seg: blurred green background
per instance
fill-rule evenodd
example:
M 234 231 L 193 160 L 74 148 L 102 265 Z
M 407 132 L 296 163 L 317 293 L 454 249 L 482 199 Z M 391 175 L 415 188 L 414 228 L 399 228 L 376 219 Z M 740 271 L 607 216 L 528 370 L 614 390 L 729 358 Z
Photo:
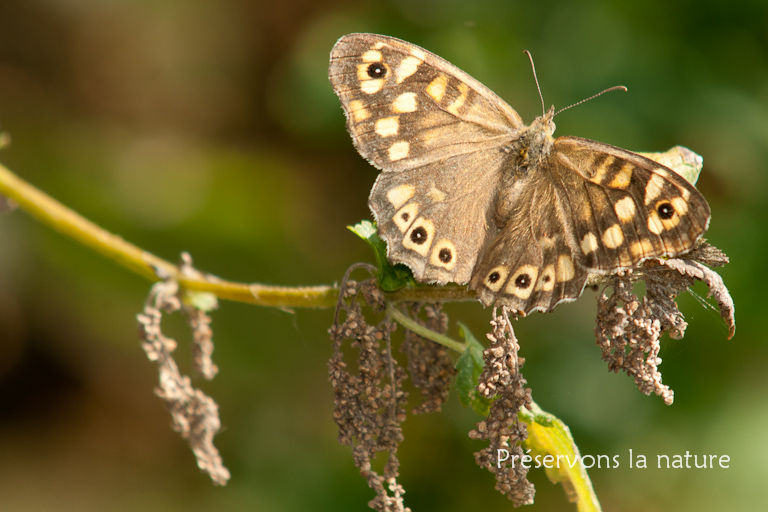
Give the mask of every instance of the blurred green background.
M 768 353 L 764 300 L 768 156 L 768 4 L 764 0 L 648 2 L 410 1 L 108 1 L 3 0 L 0 4 L 0 127 L 14 139 L 0 160 L 18 174 L 102 226 L 172 262 L 186 249 L 199 268 L 229 279 L 285 285 L 327 284 L 339 280 L 350 263 L 373 259 L 368 248 L 344 227 L 370 216 L 365 201 L 377 173 L 357 155 L 344 128 L 344 116 L 327 80 L 328 53 L 338 36 L 359 30 L 386 33 L 415 42 L 457 64 L 505 98 L 529 123 L 541 110 L 524 48 L 533 52 L 546 105 L 566 106 L 614 84 L 626 85 L 630 92 L 610 94 L 558 116 L 558 135 L 577 135 L 640 151 L 662 151 L 680 143 L 703 155 L 705 166 L 699 185 L 713 209 L 708 239 L 732 258 L 721 272 L 737 305 L 737 334 L 731 342 L 719 317 L 687 294 L 678 301 L 691 324 L 683 341 L 665 341 L 661 356 L 664 381 L 676 391 L 673 407 L 639 393 L 629 377 L 609 373 L 594 342 L 595 292 L 548 315 L 536 314 L 515 324 L 535 401 L 568 423 L 583 454 L 620 455 L 621 468 L 589 471 L 605 511 L 705 511 L 751 509 L 768 499 Z M 216 441 L 233 476 L 228 487 L 214 488 L 170 425 L 164 406 L 152 395 L 157 375 L 139 347 L 135 320 L 150 284 L 18 212 L 0 217 L 0 511 L 122 511 L 363 510 L 373 495 L 353 466 L 350 450 L 337 444 L 327 372 L 331 310 L 289 312 L 224 302 L 213 317 L 219 377 L 200 386 L 219 402 L 224 429 Z M 479 418 L 459 406 L 454 395 L 443 413 L 407 419 L 400 455 L 407 503 L 415 512 L 513 508 L 494 488 L 493 476 L 477 467 L 471 453 L 480 447 L 465 436 Z M 730 469 L 628 469 L 628 449 L 655 459 L 656 454 L 730 455 Z M 576 510 L 540 471 L 532 471 L 537 503 L 525 510 Z M 491 314 L 476 304 L 450 305 L 451 319 L 466 322 L 480 338 Z M 179 318 L 164 323 L 179 338 L 185 331 Z M 179 359 L 187 362 L 186 343 L 180 339 Z

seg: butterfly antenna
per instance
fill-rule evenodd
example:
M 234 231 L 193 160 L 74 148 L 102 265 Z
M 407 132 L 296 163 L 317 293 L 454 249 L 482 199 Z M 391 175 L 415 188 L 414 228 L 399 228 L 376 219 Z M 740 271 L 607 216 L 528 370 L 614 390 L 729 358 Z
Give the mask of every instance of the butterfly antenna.
M 531 65 L 533 74 L 541 102 L 542 110 L 542 115 L 546 114 L 545 113 L 545 106 L 539 83 L 537 76 L 533 59 L 531 54 L 528 50 L 524 50 L 524 52 L 529 58 Z
M 555 116 L 562 112 L 571 108 L 579 105 L 596 98 L 608 92 L 619 90 L 627 92 L 625 91 L 629 90 L 624 86 L 614 86 L 604 90 L 592 96 L 577 102 L 573 104 L 563 108 L 559 110 L 554 114 Z

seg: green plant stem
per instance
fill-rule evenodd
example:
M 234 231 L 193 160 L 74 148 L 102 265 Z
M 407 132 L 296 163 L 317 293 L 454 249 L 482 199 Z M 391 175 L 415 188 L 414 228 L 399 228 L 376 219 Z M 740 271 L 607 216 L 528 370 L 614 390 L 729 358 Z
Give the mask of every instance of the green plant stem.
M 104 230 L 18 177 L 0 163 L 0 192 L 17 203 L 19 207 L 40 221 L 63 234 L 104 255 L 144 277 L 151 280 L 158 280 L 158 275 L 173 275 L 176 271 L 176 266 L 149 253 L 127 242 L 120 237 Z
M 414 320 L 397 309 L 392 302 L 388 302 L 387 307 L 387 314 L 404 327 L 422 337 L 428 339 L 442 345 L 459 353 L 463 353 L 466 347 L 464 343 L 457 342 L 449 337 L 433 331 L 419 324 Z
M 339 288 L 332 286 L 294 287 L 279 287 L 227 281 L 208 274 L 181 272 L 178 266 L 165 260 L 126 241 L 119 236 L 105 230 L 18 177 L 0 163 L 0 193 L 16 203 L 19 207 L 44 224 L 114 261 L 131 271 L 153 282 L 171 278 L 176 279 L 180 285 L 189 290 L 210 292 L 220 298 L 265 306 L 292 308 L 306 307 L 311 308 L 329 308 L 335 306 Z

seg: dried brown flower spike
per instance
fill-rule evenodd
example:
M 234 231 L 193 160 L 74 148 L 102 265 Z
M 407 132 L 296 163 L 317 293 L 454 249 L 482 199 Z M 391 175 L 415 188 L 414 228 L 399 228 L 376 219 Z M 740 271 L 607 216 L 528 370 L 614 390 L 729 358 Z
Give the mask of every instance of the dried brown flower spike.
M 517 413 L 521 407 L 530 408 L 531 398 L 531 390 L 525 387 L 527 382 L 519 371 L 525 360 L 517 356 L 519 345 L 515 336 L 506 310 L 502 309 L 502 315 L 497 315 L 495 310 L 491 323 L 493 330 L 488 336 L 490 346 L 484 350 L 485 368 L 480 377 L 477 389 L 480 394 L 489 399 L 493 399 L 488 417 L 478 424 L 478 428 L 469 433 L 469 438 L 489 441 L 489 446 L 475 453 L 475 458 L 478 465 L 494 473 L 497 481 L 496 489 L 507 496 L 517 506 L 533 503 L 535 489 L 527 479 L 528 468 L 519 463 L 524 454 L 520 444 L 527 438 L 526 424 L 520 422 Z M 499 464 L 498 459 L 501 449 L 512 455 L 503 464 Z
M 662 375 L 657 369 L 662 360 L 658 356 L 660 348 L 660 336 L 667 331 L 673 339 L 679 339 L 683 337 L 687 325 L 674 300 L 678 294 L 690 288 L 696 279 L 705 282 L 709 288 L 709 293 L 718 303 L 722 317 L 728 327 L 730 339 L 735 332 L 734 304 L 719 275 L 704 265 L 721 266 L 728 262 L 727 257 L 719 250 L 701 241 L 695 250 L 680 258 L 659 261 L 657 265 L 647 265 L 637 272 L 627 271 L 613 277 L 607 287 L 613 289 L 610 295 L 604 290 L 598 299 L 596 341 L 602 352 L 603 359 L 609 363 L 609 369 L 614 372 L 623 371 L 633 377 L 639 390 L 647 395 L 654 393 L 662 398 L 668 406 L 674 401 L 674 392 L 667 386 L 662 384 Z M 642 300 L 633 292 L 633 283 L 640 278 L 646 282 L 646 293 Z
M 181 310 L 188 315 L 193 338 L 193 347 L 195 370 L 208 380 L 212 379 L 218 370 L 210 357 L 213 350 L 212 333 L 207 309 L 215 308 L 215 301 L 205 310 L 193 304 L 193 300 L 181 301 L 179 284 L 173 280 L 157 282 L 152 288 L 142 313 L 137 316 L 142 347 L 150 361 L 156 362 L 159 372 L 159 385 L 154 392 L 165 402 L 171 414 L 174 428 L 189 444 L 196 458 L 199 468 L 208 473 L 215 484 L 225 485 L 230 478 L 230 474 L 212 440 L 221 426 L 216 402 L 200 390 L 193 387 L 188 376 L 181 374 L 172 354 L 178 343 L 163 334 L 160 326 L 163 313 L 170 313 Z M 192 271 L 191 258 L 184 254 L 180 268 L 184 272 Z

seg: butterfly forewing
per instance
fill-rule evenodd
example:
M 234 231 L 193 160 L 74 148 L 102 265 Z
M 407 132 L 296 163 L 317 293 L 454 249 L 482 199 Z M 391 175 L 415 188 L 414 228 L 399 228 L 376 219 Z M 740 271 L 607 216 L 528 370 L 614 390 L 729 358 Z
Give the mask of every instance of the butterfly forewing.
M 677 255 L 692 249 L 709 224 L 709 206 L 698 191 L 672 170 L 629 151 L 579 137 L 552 138 L 554 110 L 525 127 L 517 113 L 490 90 L 453 65 L 418 46 L 391 37 L 368 34 L 351 34 L 338 40 L 331 53 L 329 77 L 347 115 L 347 127 L 359 152 L 382 171 L 368 199 L 381 236 L 387 243 L 389 260 L 409 265 L 418 281 L 469 283 L 484 304 L 503 304 L 523 313 L 552 310 L 558 303 L 576 299 L 582 292 L 588 275 L 634 268 L 646 259 Z
M 672 170 L 639 155 L 613 146 L 575 137 L 561 137 L 555 140 L 553 157 L 555 173 L 568 183 L 565 188 L 572 213 L 573 229 L 578 241 L 578 248 L 586 258 L 586 266 L 591 273 L 607 273 L 632 267 L 649 258 L 678 255 L 692 249 L 696 241 L 707 229 L 710 216 L 709 206 L 699 192 L 687 181 Z
M 451 156 L 498 148 L 524 126 L 517 113 L 486 87 L 442 59 L 414 45 L 392 38 L 367 34 L 351 34 L 340 39 L 332 50 L 329 74 L 331 82 L 347 114 L 347 127 L 359 152 L 378 168 L 386 172 L 412 168 L 443 160 Z
M 588 275 L 580 255 L 574 252 L 571 232 L 565 228 L 570 216 L 563 200 L 565 196 L 560 183 L 544 174 L 535 174 L 526 185 L 510 218 L 481 259 L 470 283 L 470 287 L 478 292 L 478 299 L 486 305 L 494 303 L 525 313 L 535 310 L 550 311 L 561 302 L 575 299 L 581 294 Z

